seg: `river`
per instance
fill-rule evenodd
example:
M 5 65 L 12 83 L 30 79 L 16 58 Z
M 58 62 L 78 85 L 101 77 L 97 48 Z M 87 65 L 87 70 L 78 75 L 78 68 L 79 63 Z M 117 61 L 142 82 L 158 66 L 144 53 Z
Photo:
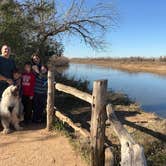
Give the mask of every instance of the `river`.
M 108 81 L 108 89 L 111 89 L 115 91 L 120 92 L 127 94 L 130 98 L 134 100 L 141 105 L 141 107 L 144 111 L 149 112 L 154 112 L 160 116 L 166 118 L 166 76 L 157 75 L 157 74 L 146 73 L 140 72 L 142 73 L 133 73 L 114 69 L 110 68 L 106 68 L 93 65 L 81 64 L 70 64 L 69 68 L 64 72 L 64 73 L 68 75 L 68 77 L 73 77 L 73 76 L 77 79 L 88 80 L 90 83 L 88 88 L 92 88 L 92 85 L 94 80 L 103 79 L 107 79 Z

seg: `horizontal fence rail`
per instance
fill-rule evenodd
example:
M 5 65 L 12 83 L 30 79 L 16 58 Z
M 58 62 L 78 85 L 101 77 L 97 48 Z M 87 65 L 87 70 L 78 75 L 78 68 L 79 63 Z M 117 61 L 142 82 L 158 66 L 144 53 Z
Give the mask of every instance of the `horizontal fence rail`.
M 90 133 L 89 132 L 85 130 L 80 127 L 76 126 L 72 120 L 68 117 L 66 116 L 56 109 L 56 107 L 54 107 L 56 111 L 55 112 L 55 116 L 58 118 L 63 122 L 65 122 L 76 131 L 78 132 L 85 137 L 90 137 Z
M 62 83 L 56 83 L 55 85 L 55 89 L 57 89 L 58 90 L 72 95 L 89 103 L 92 104 L 92 95 L 89 94 L 85 92 L 83 92 L 75 88 L 61 84 Z
M 144 150 L 142 146 L 136 143 L 131 136 L 118 119 L 115 114 L 113 109 L 112 108 L 111 104 L 108 104 L 106 107 L 106 108 L 108 119 L 110 122 L 111 126 L 113 126 L 114 131 L 116 134 L 120 142 L 121 146 L 121 166 L 147 166 L 146 159 L 144 154 Z
M 114 166 L 114 157 L 110 146 L 105 144 L 105 127 L 106 117 L 107 117 L 120 141 L 121 145 L 121 166 L 146 166 L 146 161 L 143 149 L 143 147 L 136 143 L 130 135 L 117 118 L 110 104 L 107 105 L 106 95 L 107 93 L 107 80 L 100 80 L 94 81 L 93 86 L 93 90 L 92 95 L 88 93 L 84 92 L 72 87 L 58 83 L 54 84 L 54 71 L 51 65 L 48 72 L 48 85 L 47 108 L 47 127 L 48 131 L 51 130 L 53 122 L 53 116 L 55 116 L 61 120 L 61 121 L 65 122 L 75 130 L 85 137 L 90 138 L 91 148 L 91 159 L 90 166 Z M 91 110 L 92 108 L 90 132 L 82 128 L 77 126 L 72 120 L 54 107 L 54 96 L 55 89 L 74 96 L 91 104 Z M 55 111 L 55 115 L 54 113 L 53 109 Z

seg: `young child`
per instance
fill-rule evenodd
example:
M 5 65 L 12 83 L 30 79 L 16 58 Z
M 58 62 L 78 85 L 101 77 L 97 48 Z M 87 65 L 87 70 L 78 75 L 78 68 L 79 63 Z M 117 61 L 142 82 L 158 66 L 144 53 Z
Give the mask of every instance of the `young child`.
M 24 117 L 26 123 L 27 121 L 27 123 L 31 120 L 32 112 L 32 108 L 34 92 L 35 79 L 35 75 L 32 73 L 32 69 L 31 64 L 32 63 L 28 62 L 26 64 L 25 62 L 24 69 L 24 73 L 22 75 L 22 94 L 23 92 L 22 100 L 24 107 L 24 115 L 25 113 Z
M 42 64 L 40 71 L 40 73 L 38 74 L 36 74 L 36 79 L 34 91 L 34 96 L 33 113 L 33 122 L 37 123 L 41 123 L 42 121 L 42 117 L 44 110 L 46 106 L 47 92 L 47 73 L 48 69 L 47 66 L 43 65 Z
M 19 89 L 19 95 L 21 99 L 22 96 L 22 75 L 21 71 L 17 68 L 13 71 L 13 84 L 17 86 Z
M 16 68 L 13 72 L 13 84 L 17 86 L 19 90 L 19 112 L 23 112 L 24 111 L 24 107 L 22 101 L 22 73 L 20 69 Z M 23 118 L 22 120 L 24 120 Z

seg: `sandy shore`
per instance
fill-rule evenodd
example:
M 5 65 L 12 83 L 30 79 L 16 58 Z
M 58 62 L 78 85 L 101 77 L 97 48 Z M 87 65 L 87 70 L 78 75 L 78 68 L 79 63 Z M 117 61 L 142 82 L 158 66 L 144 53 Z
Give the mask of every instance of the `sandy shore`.
M 75 59 L 71 59 L 70 62 L 75 63 L 89 64 L 93 64 L 99 66 L 105 67 L 109 67 L 113 68 L 127 71 L 132 72 L 146 72 L 158 74 L 162 75 L 166 75 L 166 63 L 154 62 L 149 62 L 145 61 L 141 62 L 123 61 L 116 61 L 109 59 L 87 59 L 73 58 Z

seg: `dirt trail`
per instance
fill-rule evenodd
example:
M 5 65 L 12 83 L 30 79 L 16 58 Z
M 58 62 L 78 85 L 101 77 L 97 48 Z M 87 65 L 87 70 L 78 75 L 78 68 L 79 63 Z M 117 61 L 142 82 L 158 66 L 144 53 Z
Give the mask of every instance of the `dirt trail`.
M 54 132 L 53 133 L 49 133 L 47 132 L 39 126 L 35 127 L 31 125 L 32 126 L 26 127 L 24 131 L 14 132 L 8 135 L 4 135 L 0 132 L 0 166 L 13 166 L 11 165 L 20 166 L 86 166 L 86 163 L 81 158 L 73 149 L 68 140 L 66 137 Z

